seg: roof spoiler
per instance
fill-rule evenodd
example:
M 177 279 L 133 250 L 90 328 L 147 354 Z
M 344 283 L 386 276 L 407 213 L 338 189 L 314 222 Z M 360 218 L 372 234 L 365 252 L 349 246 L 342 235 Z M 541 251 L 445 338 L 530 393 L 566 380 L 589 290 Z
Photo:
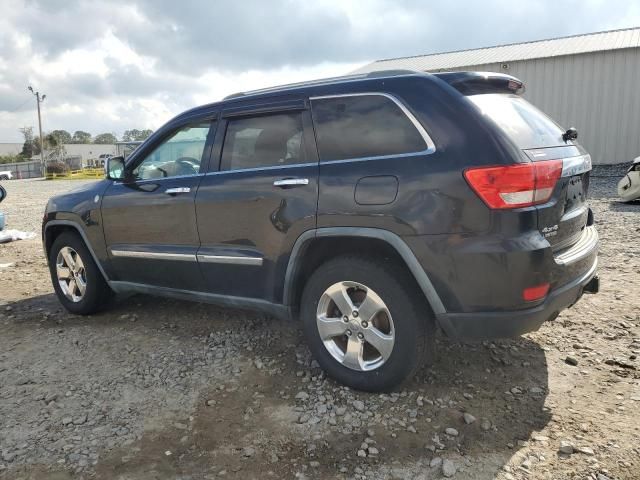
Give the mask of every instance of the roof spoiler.
M 432 74 L 444 81 L 456 89 L 464 95 L 469 95 L 493 93 L 508 93 L 520 95 L 525 92 L 525 86 L 522 81 L 512 76 L 500 73 L 486 72 L 444 72 Z

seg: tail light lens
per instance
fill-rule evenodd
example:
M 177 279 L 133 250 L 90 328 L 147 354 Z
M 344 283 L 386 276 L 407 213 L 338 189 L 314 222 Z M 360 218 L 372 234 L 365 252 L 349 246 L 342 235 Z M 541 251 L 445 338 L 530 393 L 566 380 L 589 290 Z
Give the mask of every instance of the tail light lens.
M 526 288 L 523 291 L 522 296 L 525 301 L 533 301 L 538 300 L 545 297 L 550 289 L 550 283 L 546 283 L 537 286 Z
M 562 160 L 549 160 L 504 166 L 496 166 L 473 168 L 469 169 L 464 172 L 465 179 L 486 205 L 493 209 L 505 209 L 525 207 L 543 203 L 549 200 L 557 182 L 561 175 L 563 166 Z

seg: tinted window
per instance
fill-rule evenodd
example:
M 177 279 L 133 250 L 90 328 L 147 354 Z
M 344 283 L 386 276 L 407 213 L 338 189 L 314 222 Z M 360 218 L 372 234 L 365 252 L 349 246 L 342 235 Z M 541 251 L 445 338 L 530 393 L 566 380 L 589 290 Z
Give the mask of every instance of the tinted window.
M 302 163 L 306 162 L 303 145 L 302 112 L 279 114 L 229 120 L 223 148 L 222 159 L 222 170 L 232 170 Z
M 133 171 L 134 177 L 141 180 L 156 178 L 163 178 L 198 174 L 206 141 L 211 125 L 207 123 L 183 127 L 177 131 L 155 148 Z
M 564 132 L 553 120 L 522 98 L 516 95 L 494 94 L 471 95 L 469 98 L 481 111 L 485 115 L 495 122 L 519 147 L 524 149 L 556 146 L 565 144 L 561 137 Z
M 421 135 L 408 117 L 392 99 L 378 95 L 365 95 L 330 98 L 313 100 L 312 106 L 319 151 L 321 160 L 335 160 L 409 153 L 426 150 L 427 146 Z

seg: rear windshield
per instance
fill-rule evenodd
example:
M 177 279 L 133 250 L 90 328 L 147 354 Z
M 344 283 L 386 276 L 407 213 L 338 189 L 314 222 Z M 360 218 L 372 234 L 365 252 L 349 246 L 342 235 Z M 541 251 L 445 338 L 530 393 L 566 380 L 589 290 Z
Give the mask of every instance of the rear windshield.
M 562 145 L 566 145 L 561 136 L 565 131 L 546 115 L 522 98 L 516 95 L 498 94 L 482 94 L 467 97 L 481 110 L 481 112 L 492 120 L 522 149 L 541 148 Z

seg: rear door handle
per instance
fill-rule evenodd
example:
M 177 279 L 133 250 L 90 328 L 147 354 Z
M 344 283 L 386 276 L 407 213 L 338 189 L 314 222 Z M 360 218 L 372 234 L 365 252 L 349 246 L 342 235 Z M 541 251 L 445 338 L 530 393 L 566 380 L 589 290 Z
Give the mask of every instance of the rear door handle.
M 286 178 L 284 179 L 277 180 L 273 182 L 273 186 L 280 187 L 295 186 L 308 185 L 309 181 L 307 178 Z
M 174 195 L 182 193 L 189 193 L 191 189 L 188 187 L 177 187 L 175 188 L 170 188 L 166 190 L 165 189 L 165 193 L 170 195 Z

